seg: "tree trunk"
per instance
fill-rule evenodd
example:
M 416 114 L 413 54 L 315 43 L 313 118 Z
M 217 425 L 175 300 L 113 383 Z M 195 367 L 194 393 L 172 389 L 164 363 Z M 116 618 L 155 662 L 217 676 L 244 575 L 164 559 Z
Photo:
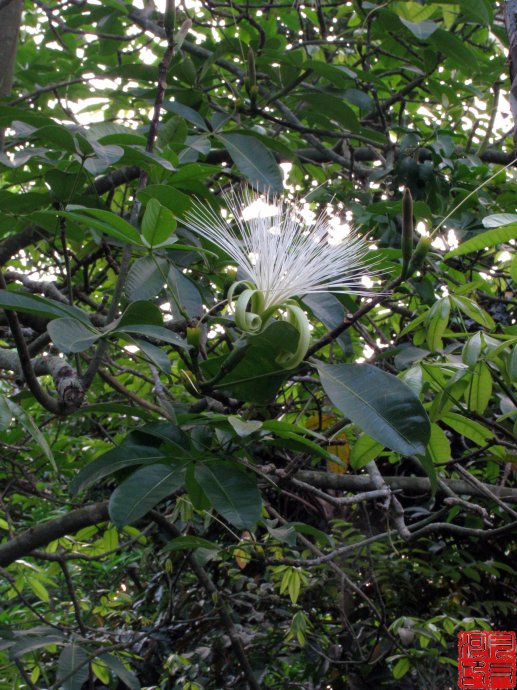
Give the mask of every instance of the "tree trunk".
M 506 28 L 509 40 L 509 55 L 508 59 L 509 63 L 511 86 L 510 91 L 510 103 L 514 124 L 513 135 L 515 148 L 517 152 L 517 0 L 506 0 L 504 7 L 504 16 Z
M 17 42 L 20 25 L 23 6 L 23 0 L 11 0 L 6 4 L 4 1 L 0 6 L 0 97 L 6 97 L 10 95 L 13 81 Z M 4 128 L 0 129 L 0 151 L 4 151 Z

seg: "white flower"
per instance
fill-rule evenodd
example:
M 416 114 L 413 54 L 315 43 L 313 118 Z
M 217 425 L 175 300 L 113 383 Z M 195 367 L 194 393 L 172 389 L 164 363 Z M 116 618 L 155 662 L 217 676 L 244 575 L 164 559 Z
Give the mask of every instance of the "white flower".
M 187 227 L 224 250 L 234 261 L 246 276 L 246 281 L 262 294 L 264 310 L 283 305 L 290 299 L 312 293 L 341 292 L 369 295 L 360 282 L 366 271 L 368 247 L 367 241 L 351 232 L 339 243 L 329 243 L 333 228 L 325 217 L 319 216 L 313 223 L 303 218 L 303 203 L 295 203 L 272 196 L 262 196 L 245 190 L 240 193 L 233 192 L 223 197 L 234 218 L 234 225 L 211 208 L 197 203 L 187 215 Z

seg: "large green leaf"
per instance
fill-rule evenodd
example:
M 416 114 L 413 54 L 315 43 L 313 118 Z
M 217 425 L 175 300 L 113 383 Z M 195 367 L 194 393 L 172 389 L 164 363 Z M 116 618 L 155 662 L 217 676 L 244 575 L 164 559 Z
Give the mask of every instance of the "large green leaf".
M 347 129 L 354 132 L 361 130 L 358 118 L 354 110 L 340 99 L 325 93 L 319 93 L 309 92 L 303 94 L 304 108 L 307 107 L 325 115 L 325 117 L 330 118 Z
M 481 446 L 493 437 L 493 432 L 488 429 L 477 421 L 465 416 L 452 412 L 448 412 L 441 416 L 441 421 L 451 428 L 459 434 L 469 439 L 475 443 Z
M 237 529 L 253 529 L 260 517 L 262 506 L 262 499 L 255 480 L 238 465 L 223 461 L 215 461 L 203 464 L 196 465 L 195 477 L 216 511 Z
M 18 312 L 36 314 L 45 318 L 52 319 L 63 317 L 70 317 L 85 324 L 91 324 L 88 315 L 79 308 L 50 299 L 18 291 L 0 289 L 0 307 Z
M 83 207 L 71 205 L 67 207 L 69 211 L 61 211 L 57 214 L 68 219 L 87 226 L 114 237 L 119 240 L 137 245 L 143 245 L 139 232 L 128 222 L 114 213 L 100 209 Z
M 89 675 L 89 661 L 87 653 L 75 642 L 64 647 L 58 661 L 58 668 L 57 677 L 61 684 L 62 690 L 80 690 L 88 679 Z
M 113 673 L 118 677 L 129 690 L 140 690 L 141 686 L 140 682 L 136 676 L 126 668 L 122 662 L 115 655 L 104 653 L 97 656 L 101 661 L 108 666 Z
M 330 293 L 316 293 L 304 296 L 303 302 L 322 323 L 330 330 L 332 330 L 343 322 L 345 318 L 345 310 L 343 305 L 335 295 Z M 349 332 L 347 330 L 336 339 L 340 344 L 345 354 L 350 355 L 353 350 Z
M 134 522 L 144 515 L 161 501 L 175 492 L 183 485 L 186 465 L 180 462 L 172 464 L 157 464 L 139 469 L 115 489 L 110 499 L 109 506 L 110 518 L 115 525 L 120 527 Z
M 190 208 L 192 201 L 187 195 L 179 191 L 173 186 L 161 184 L 149 185 L 137 193 L 138 199 L 145 203 L 151 199 L 157 199 L 161 204 L 169 209 L 176 214 L 183 214 Z
M 150 324 L 128 324 L 124 326 L 116 329 L 115 333 L 126 333 L 142 335 L 160 341 L 166 342 L 182 349 L 190 349 L 188 343 L 177 334 L 162 326 Z
M 39 626 L 36 628 L 32 628 L 24 632 L 23 636 L 16 635 L 16 640 L 14 644 L 9 646 L 9 657 L 12 659 L 17 659 L 30 652 L 39 649 L 53 645 L 61 645 L 65 644 L 66 639 L 61 631 L 57 629 L 44 626 Z
M 287 378 L 288 374 L 276 361 L 279 356 L 287 351 L 294 352 L 299 336 L 295 328 L 288 323 L 277 321 L 268 326 L 263 332 L 248 339 L 248 345 L 242 360 L 231 371 L 214 385 L 227 394 L 246 402 L 266 403 L 272 400 L 283 381 Z M 227 356 L 212 357 L 201 364 L 204 375 L 208 378 L 218 375 Z
M 163 316 L 161 310 L 154 303 L 144 300 L 137 300 L 129 305 L 124 312 L 117 324 L 117 331 L 134 325 L 149 325 L 162 326 L 163 322 Z
M 173 233 L 176 227 L 176 221 L 171 211 L 160 203 L 157 199 L 151 198 L 147 203 L 141 225 L 143 241 L 150 247 L 156 247 L 173 243 L 176 239 Z
M 203 315 L 204 310 L 202 297 L 195 283 L 174 266 L 170 266 L 167 278 L 167 284 L 173 295 L 171 302 L 171 311 L 174 318 L 180 318 L 185 314 L 191 319 L 198 318 Z
M 510 223 L 503 226 L 495 228 L 479 234 L 462 243 L 456 248 L 446 254 L 444 258 L 448 259 L 453 257 L 460 256 L 474 252 L 482 251 L 485 249 L 517 239 L 517 223 Z
M 426 413 L 419 399 L 407 385 L 394 376 L 371 365 L 361 364 L 319 364 L 318 369 L 324 390 L 334 405 L 347 417 L 376 441 L 393 450 L 404 455 L 424 453 L 430 434 L 430 423 Z
M 166 110 L 174 113 L 182 117 L 186 120 L 200 129 L 205 131 L 209 131 L 206 122 L 200 114 L 192 108 L 177 101 L 166 101 L 163 106 Z
M 267 191 L 279 193 L 283 192 L 283 184 L 281 171 L 271 151 L 261 142 L 252 136 L 236 133 L 219 134 L 218 138 L 227 150 L 238 169 L 247 179 L 250 183 L 260 191 Z
M 53 320 L 48 325 L 47 330 L 54 343 L 59 350 L 64 353 L 79 353 L 85 351 L 101 337 L 102 333 L 98 331 L 94 328 L 72 318 L 67 317 Z
M 115 448 L 101 455 L 80 470 L 72 482 L 70 489 L 72 494 L 76 494 L 104 478 L 113 474 L 122 469 L 137 465 L 146 465 L 159 463 L 167 460 L 166 455 L 158 447 L 142 443 L 130 438 Z
M 127 296 L 130 301 L 147 300 L 156 296 L 165 285 L 165 278 L 168 268 L 168 261 L 162 257 L 144 256 L 136 260 L 132 265 L 129 271 L 125 285 L 125 291 Z
M 171 371 L 171 361 L 164 350 L 144 340 L 128 336 L 150 361 L 164 373 L 168 375 Z

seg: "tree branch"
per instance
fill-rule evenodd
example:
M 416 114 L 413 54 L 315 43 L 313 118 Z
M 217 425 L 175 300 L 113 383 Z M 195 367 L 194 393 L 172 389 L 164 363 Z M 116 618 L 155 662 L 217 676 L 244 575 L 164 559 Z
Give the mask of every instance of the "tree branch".
M 334 489 L 349 491 L 370 491 L 376 488 L 368 475 L 343 475 L 307 470 L 301 470 L 296 473 L 295 477 L 309 484 L 315 485 L 321 488 Z M 465 494 L 489 498 L 486 492 L 489 491 L 504 500 L 513 503 L 517 503 L 517 489 L 489 485 L 483 484 L 485 491 L 462 480 L 443 479 L 444 484 L 457 494 Z M 430 480 L 426 477 L 384 476 L 384 482 L 393 490 L 401 490 L 410 493 L 430 493 L 432 489 Z
M 5 543 L 0 545 L 0 567 L 7 567 L 18 559 L 29 555 L 34 550 L 42 547 L 53 541 L 69 534 L 73 534 L 85 527 L 108 521 L 109 520 L 108 501 L 104 501 L 80 508 L 72 511 L 66 515 L 45 523 L 41 523 L 29 529 Z

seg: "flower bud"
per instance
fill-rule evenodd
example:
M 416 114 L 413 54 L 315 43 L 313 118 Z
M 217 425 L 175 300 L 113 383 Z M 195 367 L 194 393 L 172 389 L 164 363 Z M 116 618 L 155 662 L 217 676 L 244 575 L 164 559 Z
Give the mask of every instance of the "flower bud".
M 406 187 L 403 192 L 402 207 L 402 232 L 401 239 L 402 261 L 401 277 L 403 278 L 407 277 L 410 262 L 413 252 L 413 201 L 411 193 L 408 187 Z
M 201 334 L 201 330 L 198 325 L 194 327 L 187 327 L 186 331 L 187 339 L 188 344 L 192 346 L 195 350 L 199 350 Z
M 431 237 L 426 236 L 422 236 L 419 240 L 409 263 L 406 277 L 410 277 L 415 271 L 422 267 L 431 245 Z

